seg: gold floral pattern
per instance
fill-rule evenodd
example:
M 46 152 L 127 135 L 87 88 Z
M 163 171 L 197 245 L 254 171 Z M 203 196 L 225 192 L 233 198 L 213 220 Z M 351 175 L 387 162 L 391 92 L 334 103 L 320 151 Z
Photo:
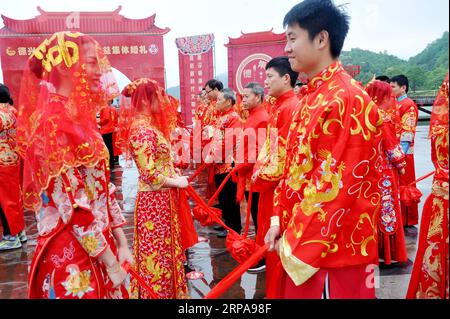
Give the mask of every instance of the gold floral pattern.
M 81 238 L 80 242 L 83 247 L 89 254 L 93 254 L 98 248 L 99 244 L 99 242 L 94 235 L 86 235 Z
M 137 119 L 132 125 L 130 136 L 130 148 L 139 172 L 139 182 L 138 191 L 144 191 L 159 190 L 163 185 L 167 177 L 174 177 L 176 174 L 173 164 L 173 160 L 170 143 L 166 140 L 162 133 L 152 126 L 150 122 L 146 119 Z
M 94 290 L 91 285 L 91 270 L 86 270 L 80 271 L 77 265 L 68 265 L 68 270 L 69 274 L 66 279 L 61 285 L 66 289 L 66 296 L 77 297 L 81 299 L 85 294 Z

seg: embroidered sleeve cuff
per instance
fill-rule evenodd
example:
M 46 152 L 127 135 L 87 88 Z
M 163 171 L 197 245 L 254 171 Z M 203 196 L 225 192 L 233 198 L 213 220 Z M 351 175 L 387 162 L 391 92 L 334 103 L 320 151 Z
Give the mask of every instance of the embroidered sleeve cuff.
M 397 163 L 400 163 L 404 161 L 405 157 L 405 153 L 404 153 L 401 145 L 399 143 L 394 149 L 386 151 L 389 161 L 392 162 L 398 168 Z
M 270 225 L 271 227 L 276 226 L 280 226 L 280 218 L 277 216 L 273 216 L 270 218 L 271 222 Z
M 284 269 L 297 287 L 301 285 L 310 279 L 313 275 L 320 270 L 311 266 L 303 262 L 297 258 L 292 254 L 291 248 L 284 235 L 283 236 L 280 241 L 280 258 Z
M 126 224 L 126 220 L 122 213 L 122 210 L 116 199 L 114 194 L 115 188 L 115 186 L 111 183 L 109 184 L 110 200 L 110 205 L 109 203 L 111 220 L 111 228 L 117 228 L 122 226 Z
M 153 181 L 153 184 L 152 182 L 151 186 L 153 190 L 157 190 L 161 189 L 164 185 L 166 181 L 166 177 L 162 175 L 158 175 Z
M 101 232 L 96 233 L 89 230 L 85 232 L 84 227 L 80 227 L 74 224 L 73 228 L 74 234 L 76 238 L 81 245 L 90 257 L 96 258 L 107 248 L 108 244 L 104 236 Z

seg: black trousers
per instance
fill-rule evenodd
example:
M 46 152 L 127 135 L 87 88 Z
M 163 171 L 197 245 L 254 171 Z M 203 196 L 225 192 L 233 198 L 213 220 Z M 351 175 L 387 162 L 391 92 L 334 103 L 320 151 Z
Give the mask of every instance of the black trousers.
M 0 204 L 0 218 L 3 229 L 3 236 L 10 235 L 10 231 L 7 219 L 6 220 L 6 216 L 1 206 Z
M 231 177 L 227 182 L 222 190 L 218 195 L 219 207 L 222 211 L 222 217 L 226 225 L 240 234 L 242 227 L 240 209 L 240 204 L 236 202 L 237 184 L 233 182 Z M 228 174 L 220 174 L 214 176 L 217 189 L 222 183 Z
M 114 167 L 114 160 L 113 141 L 113 133 L 103 134 L 102 136 L 105 144 L 108 149 L 109 153 L 109 157 L 110 169 L 113 169 Z
M 259 197 L 259 193 L 255 192 L 253 192 L 252 197 L 251 210 L 251 214 L 254 224 L 255 230 L 255 234 L 257 231 L 257 217 L 258 213 Z M 250 192 L 246 191 L 245 194 L 247 201 L 248 201 Z

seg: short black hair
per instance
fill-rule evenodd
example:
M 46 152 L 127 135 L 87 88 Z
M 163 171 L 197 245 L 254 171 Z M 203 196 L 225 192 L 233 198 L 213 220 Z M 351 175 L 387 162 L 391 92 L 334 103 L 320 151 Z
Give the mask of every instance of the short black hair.
M 221 91 L 224 87 L 222 82 L 218 80 L 214 79 L 212 79 L 208 81 L 207 82 L 205 85 L 205 89 L 207 85 L 208 86 L 213 90 L 218 89 L 216 90 Z
M 408 93 L 409 89 L 409 82 L 408 78 L 404 75 L 399 75 L 392 77 L 390 80 L 391 83 L 397 83 L 400 87 L 402 86 L 406 86 L 406 93 Z
M 283 27 L 298 25 L 303 29 L 307 30 L 311 41 L 322 31 L 328 31 L 330 42 L 330 50 L 333 58 L 337 58 L 340 56 L 344 43 L 344 42 L 349 30 L 349 22 L 350 18 L 346 12 L 341 7 L 337 7 L 332 0 L 306 0 L 294 6 L 286 15 L 283 22 Z
M 15 104 L 14 103 L 11 97 L 10 92 L 8 87 L 3 84 L 0 83 L 0 103 L 7 103 L 11 105 Z
M 290 83 L 292 88 L 294 87 L 299 75 L 299 73 L 292 70 L 288 57 L 282 56 L 280 57 L 276 57 L 269 61 L 267 65 L 266 66 L 266 70 L 270 69 L 268 68 L 273 68 L 281 77 L 287 74 L 290 76 Z
M 390 78 L 389 77 L 385 75 L 380 75 L 382 76 L 378 76 L 374 79 L 377 80 L 385 82 L 389 82 L 388 83 L 390 82 Z

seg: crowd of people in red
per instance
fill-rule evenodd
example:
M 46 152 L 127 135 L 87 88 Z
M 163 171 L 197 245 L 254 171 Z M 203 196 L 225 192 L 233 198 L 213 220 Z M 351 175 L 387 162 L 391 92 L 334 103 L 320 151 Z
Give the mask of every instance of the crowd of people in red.
M 349 28 L 349 16 L 330 0 L 305 0 L 289 10 L 284 19 L 287 41 L 285 56 L 273 58 L 266 66 L 265 83 L 250 83 L 238 94 L 215 79 L 208 81 L 198 97 L 194 127 L 185 127 L 180 118 L 178 101 L 151 78 L 136 79 L 119 92 L 107 58 L 96 40 L 82 33 L 59 32 L 46 39 L 30 57 L 24 74 L 17 108 L 6 86 L 0 85 L 0 213 L 3 232 L 0 251 L 20 248 L 27 239 L 25 232 L 24 209 L 35 212 L 38 232 L 37 246 L 29 272 L 29 298 L 153 298 L 170 299 L 190 298 L 185 274 L 186 250 L 199 242 L 192 218 L 201 218 L 203 226 L 217 224 L 218 238 L 225 238 L 231 254 L 241 263 L 262 250 L 263 258 L 247 267 L 249 272 L 266 271 L 266 297 L 283 299 L 375 299 L 375 285 L 368 282 L 378 264 L 404 263 L 408 260 L 404 229 L 419 224 L 418 200 L 415 191 L 414 141 L 418 119 L 418 108 L 408 96 L 409 84 L 406 76 L 378 77 L 364 85 L 354 80 L 344 69 L 339 59 Z M 417 253 L 406 298 L 448 298 L 448 93 L 448 74 L 436 99 L 430 123 L 432 159 L 435 169 L 432 190 L 422 210 Z M 135 163 L 139 173 L 134 220 L 134 240 L 130 246 L 122 229 L 125 219 L 115 197 L 111 175 L 119 155 Z M 195 176 L 184 176 L 183 170 L 192 166 L 195 152 L 201 153 L 198 171 L 207 170 L 210 199 L 207 205 L 189 184 Z M 127 271 L 125 265 L 129 265 L 137 276 L 126 286 Z M 242 228 L 241 205 L 245 198 L 247 205 L 247 217 Z M 255 228 L 256 238 L 247 238 L 250 216 Z M 307 75 L 308 83 L 298 83 L 299 72 Z M 196 201 L 197 207 L 191 212 L 187 197 Z

